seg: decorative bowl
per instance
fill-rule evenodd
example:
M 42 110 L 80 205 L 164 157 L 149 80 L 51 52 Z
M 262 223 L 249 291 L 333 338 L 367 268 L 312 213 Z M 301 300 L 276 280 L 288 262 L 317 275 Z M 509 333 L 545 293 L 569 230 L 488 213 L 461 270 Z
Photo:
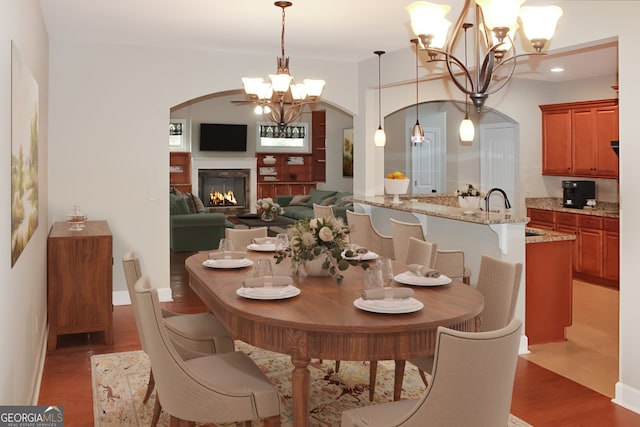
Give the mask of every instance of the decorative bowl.
M 406 194 L 409 186 L 410 181 L 408 178 L 402 179 L 388 179 L 384 179 L 385 192 L 394 196 L 392 203 L 399 204 L 400 202 L 398 195 L 401 194 Z

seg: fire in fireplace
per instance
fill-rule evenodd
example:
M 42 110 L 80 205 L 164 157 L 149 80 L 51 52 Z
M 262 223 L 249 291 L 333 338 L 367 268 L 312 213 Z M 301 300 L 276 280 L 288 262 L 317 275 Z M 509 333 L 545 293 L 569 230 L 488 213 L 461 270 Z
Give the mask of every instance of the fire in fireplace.
M 227 191 L 226 193 L 222 193 L 218 191 L 216 191 L 212 188 L 210 192 L 210 197 L 209 206 L 235 206 L 238 204 L 236 199 L 232 190 Z
M 218 208 L 242 208 L 247 209 L 248 198 L 250 169 L 198 169 L 198 183 L 199 197 L 207 204 L 211 207 Z

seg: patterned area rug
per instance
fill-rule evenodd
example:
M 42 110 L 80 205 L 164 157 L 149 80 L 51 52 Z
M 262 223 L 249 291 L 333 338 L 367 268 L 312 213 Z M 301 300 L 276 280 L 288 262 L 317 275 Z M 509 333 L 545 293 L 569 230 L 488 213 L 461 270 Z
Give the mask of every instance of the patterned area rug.
M 97 355 L 91 356 L 94 420 L 94 426 L 148 426 L 152 417 L 155 392 L 146 404 L 142 403 L 148 379 L 150 363 L 147 355 L 141 351 Z M 319 427 L 340 426 L 341 413 L 345 410 L 361 406 L 392 401 L 394 364 L 391 360 L 379 362 L 375 398 L 373 403 L 368 400 L 369 389 L 368 380 L 369 368 L 367 362 L 342 362 L 338 373 L 335 373 L 335 362 L 326 360 L 321 363 L 315 358 L 310 366 L 311 376 L 310 425 Z M 236 348 L 247 353 L 261 368 L 278 389 L 281 401 L 281 419 L 283 427 L 292 427 L 291 389 L 290 376 L 293 367 L 288 356 L 256 348 L 240 341 L 236 341 Z M 415 367 L 407 363 L 403 387 L 402 398 L 418 398 L 424 393 L 425 388 Z M 515 416 L 510 416 L 508 427 L 532 427 Z M 169 426 L 169 416 L 164 411 L 157 426 Z

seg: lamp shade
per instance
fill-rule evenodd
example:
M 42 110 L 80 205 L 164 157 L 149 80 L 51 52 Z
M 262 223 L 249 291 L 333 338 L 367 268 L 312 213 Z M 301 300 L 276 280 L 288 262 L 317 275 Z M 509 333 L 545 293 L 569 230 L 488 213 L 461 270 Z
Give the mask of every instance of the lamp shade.
M 320 97 L 323 91 L 325 84 L 325 80 L 308 79 L 304 79 L 303 82 L 305 86 L 307 95 L 311 97 Z
M 451 8 L 449 5 L 439 5 L 423 1 L 416 1 L 405 8 L 410 16 L 411 26 L 414 33 L 419 36 L 424 35 L 432 38 L 431 47 L 442 48 L 446 41 L 448 28 L 452 23 L 445 19 L 446 14 L 450 12 Z
M 384 147 L 386 144 L 386 135 L 384 131 L 380 126 L 376 131 L 374 137 L 374 142 L 376 147 Z
M 411 142 L 414 143 L 422 143 L 425 139 L 424 135 L 424 131 L 422 127 L 419 122 L 420 121 L 416 121 L 416 122 L 412 128 L 411 133 Z
M 482 8 L 485 23 L 490 29 L 499 28 L 510 28 L 517 20 L 520 7 L 525 0 L 476 0 L 476 4 Z
M 249 78 L 245 77 L 241 79 L 243 84 L 244 89 L 247 94 L 259 96 L 261 86 L 263 83 L 263 78 Z
M 475 132 L 474 125 L 472 121 L 466 117 L 461 123 L 459 131 L 460 140 L 464 142 L 470 142 L 474 140 Z
M 557 6 L 547 6 L 543 7 L 522 7 L 520 13 L 520 17 L 526 37 L 530 40 L 538 40 L 536 39 L 548 40 L 552 38 L 555 32 L 558 20 L 562 16 L 563 12 L 561 8 Z
M 286 92 L 289 88 L 292 79 L 291 75 L 283 73 L 276 74 L 271 74 L 269 75 L 271 82 L 272 87 L 275 92 L 282 93 Z

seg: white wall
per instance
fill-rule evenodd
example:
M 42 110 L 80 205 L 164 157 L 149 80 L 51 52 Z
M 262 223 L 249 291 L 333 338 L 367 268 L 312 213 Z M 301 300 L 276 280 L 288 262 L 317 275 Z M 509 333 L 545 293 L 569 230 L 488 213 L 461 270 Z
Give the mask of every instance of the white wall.
M 0 106 L 0 121 L 4 124 L 0 141 L 3 172 L 0 176 L 4 201 L 0 214 L 0 292 L 0 363 L 0 405 L 36 403 L 45 348 L 46 312 L 46 240 L 49 228 L 47 215 L 48 193 L 47 171 L 48 167 L 48 123 L 49 61 L 48 38 L 37 0 L 5 0 L 0 3 L 0 88 L 2 102 Z M 38 226 L 15 265 L 11 267 L 10 227 L 11 159 L 11 49 L 12 40 L 17 48 L 24 64 L 28 67 L 39 86 L 39 160 L 38 193 L 39 213 Z

